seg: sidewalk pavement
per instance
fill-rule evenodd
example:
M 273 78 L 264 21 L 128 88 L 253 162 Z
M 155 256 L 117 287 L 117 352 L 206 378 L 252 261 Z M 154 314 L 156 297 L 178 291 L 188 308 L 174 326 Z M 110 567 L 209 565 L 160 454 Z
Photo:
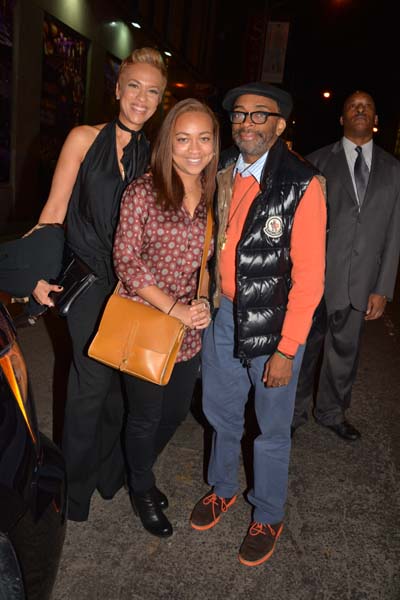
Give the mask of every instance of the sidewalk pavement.
M 382 321 L 370 324 L 365 338 L 350 420 L 362 431 L 362 439 L 356 443 L 347 443 L 312 420 L 294 435 L 287 512 L 284 529 L 272 558 L 260 567 L 247 568 L 238 562 L 237 553 L 250 521 L 251 509 L 242 495 L 215 528 L 205 532 L 193 531 L 188 522 L 193 504 L 209 489 L 204 479 L 209 433 L 202 420 L 198 394 L 194 398 L 192 411 L 158 461 L 156 468 L 158 486 L 169 496 L 170 504 L 167 514 L 174 527 L 174 536 L 164 540 L 152 536 L 144 530 L 132 512 L 126 491 L 122 489 L 112 501 L 105 501 L 94 494 L 89 522 L 83 523 L 69 522 L 66 540 L 53 600 L 277 600 L 400 600 L 400 501 L 399 468 L 400 444 L 399 428 L 400 406 L 398 400 L 400 369 L 398 332 L 389 315 Z M 52 385 L 53 351 L 46 326 L 52 328 L 52 319 L 42 319 L 36 326 L 19 331 L 30 373 L 38 407 L 40 428 L 51 436 L 52 424 Z M 243 468 L 240 475 L 242 490 L 247 486 Z

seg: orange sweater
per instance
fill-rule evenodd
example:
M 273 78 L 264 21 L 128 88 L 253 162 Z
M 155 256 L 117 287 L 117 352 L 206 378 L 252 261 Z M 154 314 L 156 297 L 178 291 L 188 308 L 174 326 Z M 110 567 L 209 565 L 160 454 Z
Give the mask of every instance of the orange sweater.
M 305 343 L 311 325 L 313 313 L 323 294 L 325 266 L 325 243 L 327 214 L 324 195 L 318 179 L 314 177 L 310 183 L 296 211 L 293 222 L 290 253 L 292 264 L 292 287 L 289 293 L 287 309 L 282 329 L 282 337 L 278 345 L 279 350 L 285 353 L 295 355 L 299 345 Z M 247 177 L 236 176 L 234 184 L 225 244 L 220 257 L 221 292 L 233 301 L 235 294 L 235 260 L 236 250 L 248 211 L 259 190 L 258 181 L 251 176 Z

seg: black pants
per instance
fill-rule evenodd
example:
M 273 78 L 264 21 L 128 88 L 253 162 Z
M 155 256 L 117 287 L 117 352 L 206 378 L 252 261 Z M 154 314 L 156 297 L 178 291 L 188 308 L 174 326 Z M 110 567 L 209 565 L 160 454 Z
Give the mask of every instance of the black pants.
M 364 321 L 364 313 L 349 306 L 327 315 L 322 311 L 315 318 L 308 337 L 297 387 L 295 407 L 292 425 L 297 427 L 307 422 L 309 409 L 314 403 L 315 397 L 314 415 L 317 421 L 325 425 L 331 425 L 339 423 L 344 419 L 345 411 L 350 405 L 352 388 L 357 372 L 360 344 Z
M 323 357 L 320 374 L 319 383 L 314 412 L 316 420 L 325 425 L 331 425 L 341 423 L 345 417 L 345 411 L 350 407 L 352 388 L 357 372 L 361 337 L 363 330 L 365 313 L 357 310 L 350 306 L 334 312 L 328 316 L 328 329 L 324 343 Z
M 307 339 L 298 381 L 296 393 L 294 413 L 292 422 L 292 426 L 296 428 L 306 423 L 308 419 L 308 414 L 314 404 L 314 399 L 316 392 L 321 359 L 325 333 L 316 323 L 313 323 Z
M 165 386 L 159 386 L 128 375 L 124 375 L 124 381 L 128 398 L 128 411 L 125 432 L 125 447 L 130 489 L 135 493 L 142 493 L 148 491 L 155 483 L 155 477 L 152 469 L 157 457 L 172 437 L 178 427 L 188 414 L 199 369 L 199 354 L 188 361 L 180 362 L 175 365 L 169 383 Z
M 68 481 L 68 516 L 73 520 L 82 521 L 88 518 L 91 497 L 96 487 L 104 498 L 111 498 L 123 485 L 125 472 L 121 441 L 124 409 L 120 373 L 88 357 L 87 348 L 96 330 L 106 299 L 111 291 L 110 285 L 100 281 L 95 283 L 83 296 L 74 303 L 68 316 L 68 326 L 72 341 L 73 353 L 73 361 L 70 369 L 66 407 L 65 412 L 62 448 L 66 462 Z

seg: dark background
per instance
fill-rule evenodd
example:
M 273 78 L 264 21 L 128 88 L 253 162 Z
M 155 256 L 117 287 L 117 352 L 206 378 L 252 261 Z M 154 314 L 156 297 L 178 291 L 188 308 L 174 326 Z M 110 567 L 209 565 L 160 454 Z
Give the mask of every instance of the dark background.
M 340 137 L 342 132 L 339 122 L 343 101 L 348 94 L 358 89 L 368 91 L 375 99 L 380 126 L 375 140 L 389 151 L 394 150 L 399 122 L 399 92 L 400 88 L 398 58 L 398 48 L 399 26 L 394 11 L 396 3 L 385 0 L 274 0 L 264 1 L 248 0 L 236 8 L 232 4 L 222 0 L 218 17 L 217 50 L 217 83 L 221 94 L 232 85 L 242 84 L 249 50 L 248 26 L 251 20 L 264 17 L 273 21 L 288 20 L 290 24 L 284 81 L 279 85 L 292 93 L 295 106 L 292 117 L 296 124 L 289 123 L 289 133 L 293 139 L 294 149 L 301 153 L 307 153 Z M 332 97 L 326 101 L 321 95 L 325 89 L 331 91 Z
M 341 137 L 342 131 L 339 122 L 342 104 L 348 94 L 358 89 L 370 92 L 376 101 L 379 125 L 375 141 L 389 152 L 400 158 L 400 88 L 397 45 L 399 26 L 396 11 L 397 3 L 392 0 L 247 0 L 239 4 L 229 0 L 112 0 L 82 0 L 78 3 L 55 0 L 4 0 L 0 5 L 0 122 L 0 231 L 14 231 L 20 221 L 22 232 L 30 228 L 25 224 L 36 220 L 46 199 L 57 155 L 48 151 L 65 138 L 66 126 L 58 124 L 43 147 L 44 124 L 42 118 L 45 86 L 54 84 L 43 61 L 43 23 L 49 15 L 68 33 L 72 27 L 75 36 L 86 39 L 90 45 L 85 81 L 84 110 L 79 112 L 79 121 L 90 124 L 101 123 L 111 118 L 116 108 L 109 66 L 110 57 L 119 62 L 130 48 L 150 45 L 172 53 L 168 60 L 169 82 L 161 107 L 146 126 L 146 131 L 152 141 L 163 117 L 175 102 L 184 97 L 194 96 L 208 103 L 216 113 L 222 126 L 222 148 L 231 144 L 231 128 L 222 105 L 223 96 L 231 87 L 259 79 L 261 74 L 267 24 L 273 20 L 290 23 L 283 81 L 279 84 L 294 96 L 294 110 L 284 137 L 291 141 L 295 151 L 306 154 Z M 63 102 L 63 94 L 54 94 L 57 106 L 73 110 L 73 102 Z M 129 25 L 134 18 L 141 23 L 141 30 Z M 326 101 L 321 94 L 327 88 L 332 97 Z M 79 19 L 72 18 L 76 7 L 80 8 Z M 43 167 L 43 155 L 49 158 L 47 167 Z M 128 41 L 121 49 L 120 39 Z

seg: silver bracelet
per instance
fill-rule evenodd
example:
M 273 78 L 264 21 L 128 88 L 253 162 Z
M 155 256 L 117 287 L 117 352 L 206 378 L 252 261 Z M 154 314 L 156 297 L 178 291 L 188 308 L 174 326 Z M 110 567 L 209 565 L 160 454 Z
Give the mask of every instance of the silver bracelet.
M 203 301 L 206 305 L 207 309 L 210 311 L 211 306 L 209 301 L 207 297 L 205 296 L 200 296 L 199 299 Z

